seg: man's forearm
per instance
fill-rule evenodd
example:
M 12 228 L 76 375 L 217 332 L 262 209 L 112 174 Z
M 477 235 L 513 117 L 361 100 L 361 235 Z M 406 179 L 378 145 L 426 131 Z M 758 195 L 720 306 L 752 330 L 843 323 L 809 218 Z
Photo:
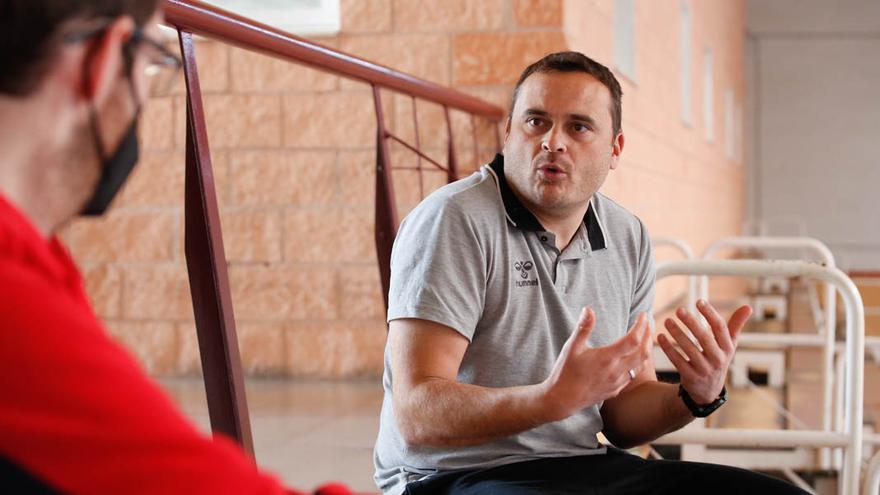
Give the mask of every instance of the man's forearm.
M 409 444 L 424 446 L 463 446 L 480 444 L 522 432 L 557 419 L 544 399 L 544 384 L 499 388 L 488 388 L 441 378 L 427 379 L 412 387 L 406 395 L 406 400 L 395 401 L 395 412 L 401 433 Z
M 650 442 L 667 433 L 677 430 L 691 422 L 694 418 L 678 395 L 678 385 L 652 381 L 647 381 L 606 402 L 602 409 L 605 436 L 618 447 L 628 448 Z
M 389 344 L 393 350 L 391 360 L 394 377 L 392 394 L 396 422 L 403 439 L 411 446 L 456 446 L 480 444 L 519 433 L 547 423 L 562 420 L 589 406 L 617 396 L 630 382 L 628 370 L 641 370 L 650 357 L 650 329 L 645 316 L 641 315 L 626 336 L 606 347 L 594 348 L 588 345 L 589 335 L 595 325 L 595 314 L 585 308 L 576 328 L 565 343 L 549 376 L 538 384 L 500 388 L 490 388 L 458 382 L 456 377 L 468 342 L 456 332 L 429 322 L 401 320 L 390 331 Z

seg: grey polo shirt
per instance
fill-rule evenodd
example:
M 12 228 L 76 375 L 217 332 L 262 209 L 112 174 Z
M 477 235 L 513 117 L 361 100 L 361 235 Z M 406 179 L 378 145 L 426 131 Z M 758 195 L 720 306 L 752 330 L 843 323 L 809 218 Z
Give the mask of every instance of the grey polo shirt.
M 503 157 L 499 156 L 469 177 L 440 188 L 425 199 L 402 222 L 392 253 L 388 319 L 417 318 L 442 323 L 470 340 L 458 373 L 458 381 L 489 387 L 506 387 L 540 383 L 548 376 L 584 305 L 594 308 L 598 323 L 590 337 L 592 347 L 604 346 L 622 337 L 641 311 L 650 313 L 653 302 L 655 276 L 648 233 L 639 219 L 599 192 L 592 197 L 584 221 L 567 248 L 561 252 L 555 247 L 555 239 L 517 199 L 505 180 Z M 384 394 L 375 458 L 377 486 L 386 494 L 401 494 L 406 484 L 441 471 L 494 466 L 531 459 L 605 453 L 595 436 L 603 427 L 598 404 L 586 408 L 568 418 L 495 441 L 469 447 L 435 448 L 409 446 L 404 442 L 395 422 L 389 348 L 385 350 Z

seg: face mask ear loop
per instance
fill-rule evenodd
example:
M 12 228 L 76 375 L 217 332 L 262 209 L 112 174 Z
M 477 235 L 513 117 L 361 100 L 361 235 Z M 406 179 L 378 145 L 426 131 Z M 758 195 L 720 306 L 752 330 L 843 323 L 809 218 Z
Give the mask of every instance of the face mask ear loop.
M 141 39 L 141 26 L 136 26 L 131 38 L 124 44 L 122 52 L 125 66 L 125 73 L 129 83 L 129 89 L 132 100 L 135 105 L 135 120 L 139 117 L 141 111 L 142 105 L 135 86 L 134 71 L 135 48 L 137 44 Z
M 96 108 L 94 101 L 90 100 L 88 105 L 89 107 L 89 118 L 95 146 L 100 162 L 104 164 L 107 160 L 106 150 L 101 135 L 99 121 Z M 92 81 L 90 71 L 88 70 L 94 56 L 97 44 L 97 40 L 88 46 L 83 65 L 83 84 L 82 88 L 83 94 L 88 95 Z
M 108 158 L 101 135 L 97 114 L 94 104 L 90 102 L 89 109 L 89 118 L 96 150 L 99 158 L 101 164 L 106 163 Z

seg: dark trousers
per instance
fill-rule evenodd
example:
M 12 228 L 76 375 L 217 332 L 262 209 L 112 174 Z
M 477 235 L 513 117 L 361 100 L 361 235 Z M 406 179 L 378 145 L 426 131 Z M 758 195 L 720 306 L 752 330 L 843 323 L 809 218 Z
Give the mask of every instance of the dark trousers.
M 610 447 L 607 454 L 574 457 L 539 459 L 485 469 L 447 472 L 407 485 L 405 495 L 443 494 L 458 495 L 487 494 L 520 495 L 544 494 L 627 495 L 743 494 L 804 495 L 804 491 L 784 481 L 762 474 L 742 469 L 712 464 L 665 460 L 647 460 Z

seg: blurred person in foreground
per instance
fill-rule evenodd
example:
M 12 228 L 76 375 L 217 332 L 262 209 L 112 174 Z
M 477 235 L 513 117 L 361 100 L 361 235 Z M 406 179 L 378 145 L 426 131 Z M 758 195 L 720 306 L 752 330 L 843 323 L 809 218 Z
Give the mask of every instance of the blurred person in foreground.
M 644 444 L 713 412 L 727 399 L 724 384 L 739 333 L 752 312 L 748 306 L 739 307 L 726 322 L 706 300 L 696 305 L 709 324 L 682 308 L 664 324 L 672 338 L 659 335 L 659 344 L 679 373 L 681 385 L 658 382 L 651 357 L 655 274 L 649 234 L 641 220 L 598 191 L 610 171 L 618 167 L 623 145 L 620 84 L 608 68 L 577 52 L 552 53 L 526 68 L 514 89 L 502 153 L 473 175 L 433 192 L 404 219 L 393 247 L 382 417 L 375 452 L 377 484 L 387 494 L 646 494 L 804 494 L 801 490 L 781 480 L 740 469 L 702 463 L 647 460 L 619 450 Z M 600 431 L 615 446 L 604 446 L 596 439 Z
M 158 42 L 159 0 L 0 0 L 0 241 L 0 491 L 7 493 L 139 494 L 268 494 L 299 493 L 283 488 L 274 477 L 262 473 L 234 442 L 221 436 L 207 438 L 179 413 L 167 395 L 143 373 L 136 361 L 118 344 L 110 339 L 88 303 L 80 273 L 55 234 L 76 215 L 102 215 L 138 160 L 137 124 L 151 84 L 176 73 L 181 61 Z M 323 493 L 348 493 L 341 485 L 327 485 Z

